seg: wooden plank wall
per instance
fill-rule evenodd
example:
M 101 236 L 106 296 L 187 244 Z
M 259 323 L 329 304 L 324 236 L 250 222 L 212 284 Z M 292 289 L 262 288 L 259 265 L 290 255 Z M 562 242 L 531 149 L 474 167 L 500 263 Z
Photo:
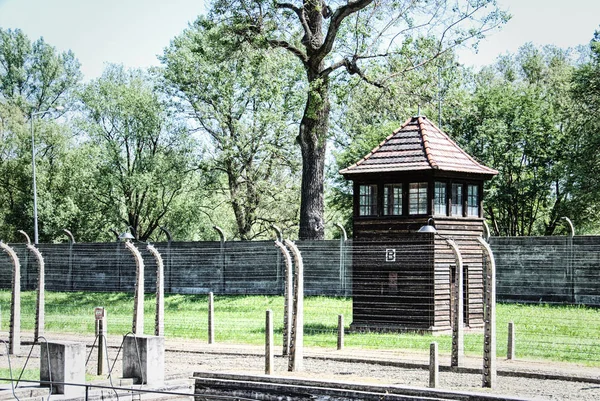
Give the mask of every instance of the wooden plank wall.
M 460 250 L 463 258 L 465 291 L 465 323 L 468 328 L 479 328 L 483 326 L 483 289 L 482 252 L 476 238 L 483 235 L 483 219 L 477 218 L 435 217 L 436 235 L 417 233 L 418 229 L 427 223 L 427 218 L 410 219 L 354 219 L 355 248 L 353 252 L 354 263 L 353 288 L 354 299 L 353 308 L 353 328 L 388 328 L 440 331 L 451 330 L 451 270 L 455 265 L 454 255 L 443 238 L 453 238 Z M 385 247 L 398 248 L 411 243 L 421 245 L 398 255 L 396 264 L 386 264 L 383 260 L 375 261 L 374 253 L 383 258 Z M 395 280 L 397 284 L 391 285 L 385 284 Z

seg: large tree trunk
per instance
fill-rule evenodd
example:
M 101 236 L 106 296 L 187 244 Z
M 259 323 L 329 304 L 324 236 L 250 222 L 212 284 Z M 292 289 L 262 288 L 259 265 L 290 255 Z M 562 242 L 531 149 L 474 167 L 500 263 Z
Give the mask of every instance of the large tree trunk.
M 324 171 L 330 108 L 328 89 L 328 77 L 323 77 L 316 73 L 308 72 L 309 91 L 306 105 L 300 126 L 299 140 L 302 156 L 302 173 L 300 219 L 299 240 L 324 240 L 325 229 L 324 218 Z

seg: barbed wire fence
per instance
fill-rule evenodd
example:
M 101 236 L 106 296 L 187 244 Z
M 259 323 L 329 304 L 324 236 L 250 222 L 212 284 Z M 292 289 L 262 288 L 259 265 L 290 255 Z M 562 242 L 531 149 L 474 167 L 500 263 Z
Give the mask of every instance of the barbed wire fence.
M 378 262 L 386 248 L 383 244 L 334 240 L 334 241 L 296 241 L 304 261 L 304 332 L 306 346 L 333 348 L 337 346 L 339 315 L 344 317 L 346 347 L 428 350 L 431 339 L 429 326 L 437 314 L 447 314 L 450 327 L 451 294 L 436 294 L 436 280 L 453 281 L 452 264 L 448 264 L 446 275 L 434 276 L 420 267 L 428 258 L 430 244 L 400 244 L 394 248 L 396 260 L 405 268 L 396 271 Z M 514 350 L 517 358 L 600 363 L 600 309 L 600 237 L 541 237 L 537 238 L 492 238 L 490 243 L 497 263 L 497 357 L 504 358 L 508 351 L 508 324 L 512 321 L 515 333 Z M 214 330 L 216 343 L 260 343 L 264 340 L 264 310 L 272 309 L 276 344 L 283 345 L 284 319 L 285 263 L 273 241 L 233 242 L 169 242 L 152 244 L 160 254 L 164 265 L 164 333 L 166 337 L 184 337 L 208 341 L 208 293 L 214 293 Z M 120 336 L 131 330 L 134 296 L 136 261 L 122 242 L 95 244 L 40 244 L 38 248 L 44 257 L 46 294 L 45 331 L 50 334 L 63 332 L 94 333 L 93 310 L 81 309 L 93 302 L 108 309 L 109 333 Z M 21 321 L 23 331 L 33 331 L 36 313 L 37 260 L 24 244 L 10 244 L 21 263 Z M 135 243 L 143 258 L 145 269 L 144 334 L 154 333 L 156 305 L 156 260 L 145 244 Z M 8 256 L 0 253 L 0 287 L 7 290 L 0 293 L 1 329 L 7 332 L 10 318 L 10 289 L 12 269 Z M 465 347 L 466 354 L 480 354 L 483 346 L 483 335 L 482 326 L 465 329 Z M 384 325 L 403 320 L 418 322 L 424 328 L 418 333 L 399 333 Z M 451 352 L 451 337 L 449 333 L 436 337 L 442 352 Z M 447 298 L 447 308 L 437 309 L 427 296 Z M 368 268 L 358 272 L 352 270 L 357 257 Z M 464 284 L 467 289 L 471 283 L 467 265 Z M 93 295 L 76 298 L 67 296 L 73 292 Z M 368 323 L 360 325 L 361 313 L 367 313 Z M 379 319 L 385 324 L 372 324 Z

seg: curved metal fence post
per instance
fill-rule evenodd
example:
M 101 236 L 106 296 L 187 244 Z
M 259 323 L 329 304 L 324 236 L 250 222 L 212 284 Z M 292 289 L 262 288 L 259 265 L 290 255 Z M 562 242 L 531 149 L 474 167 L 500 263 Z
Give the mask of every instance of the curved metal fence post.
M 343 226 L 339 222 L 334 224 L 339 228 L 341 232 L 340 243 L 339 270 L 339 281 L 340 295 L 346 296 L 346 280 L 345 257 L 345 244 L 347 240 L 347 235 L 346 231 Z
M 34 342 L 38 342 L 39 337 L 44 336 L 45 321 L 45 264 L 43 256 L 37 248 L 33 245 L 27 243 L 27 248 L 35 257 L 38 263 L 38 279 L 36 305 L 36 310 L 34 334 Z
M 455 258 L 456 268 L 456 281 L 454 294 L 450 294 L 454 299 L 454 307 L 452 335 L 452 344 L 451 367 L 458 367 L 462 365 L 464 360 L 464 330 L 463 326 L 464 318 L 464 311 L 463 290 L 464 286 L 463 267 L 462 257 L 459 249 L 456 243 L 451 239 L 445 238 L 446 242 L 451 248 Z
M 569 234 L 566 241 L 567 243 L 567 252 L 566 271 L 567 287 L 569 292 L 569 296 L 572 303 L 576 305 L 575 282 L 575 276 L 573 258 L 573 238 L 575 235 L 575 229 L 573 224 L 571 220 L 567 217 L 561 217 L 561 220 L 564 220 L 569 228 Z
M 281 262 L 281 253 L 278 252 L 276 258 L 276 285 L 277 291 L 281 291 L 281 293 L 285 294 L 285 272 Z M 271 228 L 276 232 L 276 237 L 275 241 L 283 242 L 283 238 L 281 229 L 272 223 Z
M 494 388 L 496 384 L 496 324 L 495 320 L 496 286 L 495 261 L 490 245 L 480 237 L 478 240 L 483 249 L 485 285 L 484 289 L 484 339 L 483 374 L 482 381 L 483 387 Z
M 21 342 L 20 338 L 21 324 L 20 320 L 21 316 L 21 310 L 20 306 L 21 296 L 20 265 L 18 257 L 13 248 L 0 241 L 0 249 L 7 253 L 13 262 L 12 281 L 11 308 L 9 340 L 9 354 L 19 355 L 20 351 Z
M 133 244 L 131 241 L 127 240 L 125 243 L 126 248 L 131 252 L 134 257 L 136 264 L 136 280 L 134 296 L 134 306 L 132 328 L 132 333 L 135 335 L 142 335 L 144 328 L 144 264 L 142 256 L 138 249 Z
M 292 325 L 291 340 L 288 371 L 293 372 L 303 370 L 303 337 L 304 331 L 303 308 L 304 285 L 303 274 L 303 262 L 301 254 L 296 245 L 291 240 L 285 240 L 284 243 L 291 251 L 294 256 L 294 262 L 295 268 L 293 316 Z
M 483 238 L 489 243 L 490 238 L 491 234 L 489 227 L 489 226 L 485 220 L 484 218 L 483 222 L 484 234 Z
M 75 244 L 75 240 L 73 235 L 69 230 L 65 229 L 62 229 L 65 233 L 69 240 L 69 248 L 68 271 L 67 284 L 69 291 L 73 291 L 74 287 L 73 278 L 73 245 Z
M 167 240 L 167 256 L 164 275 L 165 279 L 165 286 L 168 292 L 172 294 L 172 271 L 171 250 L 172 236 L 170 232 L 163 226 L 159 226 L 160 230 L 166 234 Z
M 154 336 L 164 336 L 164 269 L 163 260 L 158 250 L 152 245 L 148 244 L 147 247 L 148 251 L 153 255 L 157 265 L 156 276 L 156 301 L 155 324 Z
M 38 342 L 39 337 L 44 335 L 45 319 L 45 265 L 43 256 L 37 248 L 33 245 L 31 243 L 29 236 L 22 230 L 18 230 L 18 232 L 25 236 L 27 240 L 26 248 L 34 255 L 38 265 L 38 273 L 36 301 L 36 310 L 34 332 L 34 342 Z
M 213 226 L 213 230 L 214 229 L 218 232 L 220 239 L 220 281 L 221 293 L 223 293 L 225 289 L 225 262 L 224 247 L 226 239 L 225 233 L 221 228 L 217 226 Z
M 292 318 L 292 311 L 293 305 L 292 301 L 293 283 L 292 262 L 290 253 L 283 243 L 279 241 L 275 241 L 275 246 L 279 248 L 284 259 L 286 268 L 284 296 L 284 317 L 283 340 L 283 349 L 282 356 L 289 356 L 291 338 Z

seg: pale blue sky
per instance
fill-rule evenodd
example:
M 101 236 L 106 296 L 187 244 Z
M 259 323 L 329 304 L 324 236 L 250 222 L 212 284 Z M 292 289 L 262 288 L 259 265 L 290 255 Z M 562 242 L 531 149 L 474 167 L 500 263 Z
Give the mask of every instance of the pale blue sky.
M 80 61 L 86 80 L 100 76 L 105 62 L 121 63 L 129 67 L 146 67 L 158 64 L 156 55 L 161 53 L 173 37 L 180 33 L 198 15 L 205 12 L 204 0 L 0 0 L 0 28 L 21 28 L 32 40 L 43 36 L 47 42 L 62 50 L 72 49 Z M 515 51 L 523 44 L 530 41 L 539 44 L 554 44 L 564 48 L 588 43 L 600 23 L 600 0 L 497 0 L 501 7 L 506 8 L 513 14 L 513 18 L 501 31 L 493 33 L 480 44 L 478 54 L 466 49 L 459 52 L 460 60 L 465 64 L 479 66 L 489 64 L 500 54 Z

